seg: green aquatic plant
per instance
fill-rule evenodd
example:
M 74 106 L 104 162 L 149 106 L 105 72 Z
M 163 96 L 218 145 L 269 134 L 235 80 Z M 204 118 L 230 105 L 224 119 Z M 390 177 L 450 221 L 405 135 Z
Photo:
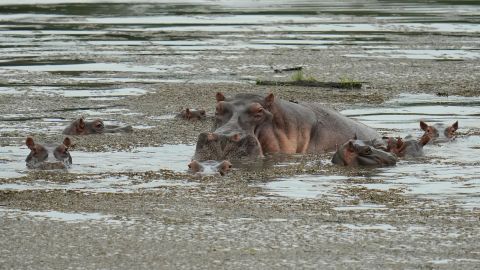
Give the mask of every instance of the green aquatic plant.
M 361 88 L 361 82 L 355 80 L 345 75 L 340 77 L 340 83 L 342 86 L 342 88 L 358 88 L 360 86 Z
M 307 77 L 302 70 L 298 70 L 293 73 L 291 77 L 291 80 L 295 82 L 303 82 L 307 81 L 311 82 L 316 81 L 316 78 L 311 75 L 307 75 Z

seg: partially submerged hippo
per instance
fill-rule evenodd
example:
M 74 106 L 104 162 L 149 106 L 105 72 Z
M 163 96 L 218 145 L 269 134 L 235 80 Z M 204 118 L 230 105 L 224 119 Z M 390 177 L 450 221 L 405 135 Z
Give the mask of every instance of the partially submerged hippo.
M 125 133 L 132 132 L 133 130 L 132 126 L 128 125 L 129 126 L 122 127 L 115 125 L 105 125 L 101 119 L 96 119 L 92 121 L 87 121 L 82 117 L 71 122 L 69 126 L 68 126 L 63 130 L 63 134 L 70 135 L 88 135 L 92 134 L 115 133 Z
M 52 169 L 65 169 L 71 166 L 72 162 L 72 158 L 68 150 L 72 145 L 71 141 L 69 137 L 64 138 L 63 143 L 57 146 L 52 149 L 48 149 L 48 148 L 40 144 L 35 143 L 32 137 L 27 137 L 26 142 L 27 147 L 30 149 L 30 152 L 26 159 L 26 166 L 31 169 L 43 169 L 47 170 Z
M 206 118 L 206 114 L 205 110 L 201 109 L 191 109 L 187 108 L 182 110 L 176 115 L 176 118 L 179 118 L 187 120 L 202 120 Z
M 193 160 L 188 164 L 189 170 L 192 173 L 196 176 L 207 176 L 211 175 L 216 176 L 223 176 L 230 171 L 233 166 L 228 160 L 224 160 L 220 162 L 218 161 L 212 160 L 202 161 L 200 162 L 196 160 Z
M 380 139 L 380 135 L 370 127 L 344 116 L 332 109 L 323 106 L 317 103 L 295 103 L 275 98 L 273 94 L 263 96 L 252 94 L 239 94 L 232 98 L 226 98 L 220 91 L 216 96 L 217 103 L 216 107 L 214 133 L 201 133 L 196 149 L 202 149 L 205 141 L 200 139 L 207 136 L 226 139 L 235 137 L 240 141 L 246 140 L 250 149 L 239 149 L 246 155 L 262 156 L 271 153 L 284 153 L 288 154 L 299 153 L 317 153 L 335 150 L 336 145 L 343 144 L 356 134 L 359 139 L 366 140 Z M 236 147 L 244 147 L 245 145 L 239 143 Z M 218 160 L 222 157 L 212 157 Z M 252 148 L 252 144 L 258 145 Z
M 457 121 L 451 125 L 445 127 L 443 124 L 439 123 L 433 125 L 429 125 L 423 121 L 420 121 L 420 128 L 425 132 L 424 135 L 428 135 L 430 138 L 432 142 L 437 141 L 446 141 L 454 139 L 456 135 L 456 131 L 458 128 L 458 121 Z
M 400 138 L 386 137 L 385 139 L 387 143 L 387 151 L 392 153 L 399 157 L 419 157 L 424 155 L 423 148 L 431 139 L 430 135 L 424 134 L 421 138 L 417 140 L 410 136 L 408 136 L 404 139 Z
M 371 141 L 367 141 L 352 139 L 341 145 L 334 154 L 332 159 L 332 163 L 339 165 L 348 166 L 394 166 L 397 160 L 395 156 L 385 151 L 378 149 L 371 145 Z

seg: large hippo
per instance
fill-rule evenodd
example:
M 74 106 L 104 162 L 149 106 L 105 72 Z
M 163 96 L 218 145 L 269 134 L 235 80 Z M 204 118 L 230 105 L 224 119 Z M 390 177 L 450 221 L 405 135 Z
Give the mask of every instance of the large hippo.
M 373 141 L 367 141 L 352 139 L 341 145 L 334 154 L 332 158 L 332 163 L 339 165 L 346 166 L 391 166 L 395 165 L 397 160 L 395 156 L 387 152 L 380 149 L 375 148 L 371 143 Z
M 50 149 L 41 144 L 35 143 L 32 137 L 27 137 L 26 142 L 27 147 L 30 149 L 30 152 L 26 159 L 26 166 L 31 169 L 65 169 L 69 167 L 72 163 L 72 158 L 68 150 L 72 145 L 71 141 L 69 137 L 64 138 L 63 143 L 57 146 Z M 50 151 L 51 155 L 48 155 Z
M 63 134 L 70 135 L 88 135 L 92 134 L 115 133 L 125 133 L 132 132 L 133 130 L 132 126 L 128 125 L 129 126 L 122 127 L 115 125 L 105 125 L 102 119 L 96 119 L 92 121 L 86 121 L 83 116 L 71 122 L 69 126 L 68 126 L 63 130 Z
M 380 139 L 380 135 L 370 127 L 342 115 L 336 111 L 316 103 L 296 103 L 276 98 L 272 93 L 265 96 L 253 94 L 239 94 L 232 98 L 226 98 L 223 93 L 218 92 L 216 96 L 216 107 L 214 133 L 200 133 L 197 149 L 202 148 L 203 141 L 199 139 L 214 136 L 218 138 L 234 138 L 239 141 L 249 141 L 250 150 L 245 150 L 247 156 L 252 149 L 259 156 L 272 153 L 284 153 L 288 154 L 299 153 L 318 153 L 335 150 L 336 146 L 344 143 L 356 135 L 361 140 L 369 140 Z M 257 146 L 251 148 L 251 142 Z
M 200 162 L 196 160 L 192 160 L 188 165 L 189 171 L 198 177 L 213 175 L 214 176 L 223 176 L 229 172 L 233 166 L 231 162 L 227 160 L 220 161 L 210 160 L 202 161 Z
M 456 135 L 456 130 L 459 128 L 458 121 L 449 126 L 446 126 L 440 123 L 435 124 L 433 125 L 429 125 L 423 121 L 420 121 L 420 128 L 424 131 L 424 135 L 428 135 L 430 138 L 432 142 L 439 141 L 448 141 L 454 139 Z

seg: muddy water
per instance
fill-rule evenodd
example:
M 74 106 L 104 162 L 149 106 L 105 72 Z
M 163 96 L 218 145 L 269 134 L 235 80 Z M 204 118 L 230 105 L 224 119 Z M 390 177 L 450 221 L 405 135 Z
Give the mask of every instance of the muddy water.
M 13 1 L 5 0 L 0 2 L 0 77 L 2 84 L 23 84 L 37 92 L 42 90 L 34 87 L 56 82 L 72 84 L 56 89 L 62 95 L 77 95 L 78 85 L 94 82 L 98 85 L 89 91 L 103 91 L 101 86 L 128 82 L 146 84 L 154 82 L 213 82 L 253 80 L 264 73 L 269 73 L 273 70 L 268 63 L 241 63 L 242 56 L 252 51 L 278 49 L 306 49 L 321 50 L 327 48 L 362 48 L 362 53 L 345 54 L 346 57 L 405 58 L 451 60 L 478 59 L 480 55 L 476 46 L 472 45 L 478 32 L 478 17 L 480 6 L 473 1 L 469 2 L 443 1 L 423 3 L 385 1 L 380 5 L 375 1 L 192 1 L 145 1 L 148 3 L 134 4 L 130 1 L 111 1 L 107 4 L 96 1 L 43 1 L 39 4 L 32 0 Z M 414 48 L 400 48 L 410 36 L 424 35 L 445 36 L 469 36 L 470 43 L 458 38 L 458 43 L 447 47 L 433 47 L 420 44 Z M 230 67 L 228 61 L 239 63 Z
M 15 181 L 15 183 L 0 184 L 0 190 L 60 189 L 92 191 L 97 192 L 131 192 L 136 190 L 168 185 L 183 185 L 188 184 L 184 181 L 169 181 L 162 179 L 156 179 L 146 182 L 139 182 L 139 178 L 122 176 L 117 177 L 105 176 L 101 174 L 115 173 L 156 171 L 164 169 L 176 172 L 185 172 L 194 150 L 194 146 L 188 145 L 165 145 L 161 147 L 146 147 L 136 148 L 131 151 L 101 152 L 96 153 L 76 151 L 71 152 L 73 162 L 72 167 L 68 169 L 69 173 L 80 175 L 86 174 L 89 175 L 87 180 L 80 180 L 69 183 L 62 183 L 45 181 L 41 179 L 34 181 Z M 0 162 L 0 178 L 18 178 L 26 175 L 31 171 L 26 168 L 24 160 L 30 151 L 24 146 L 20 147 L 9 146 L 5 147 L 0 147 L 0 152 L 3 159 Z M 67 171 L 58 171 L 58 173 L 67 172 Z
M 475 207 L 480 207 L 480 136 L 468 135 L 470 131 L 478 130 L 478 118 L 480 114 L 480 98 L 450 97 L 439 97 L 431 95 L 402 95 L 402 96 L 388 102 L 381 107 L 369 108 L 360 108 L 342 111 L 343 113 L 379 129 L 388 135 L 403 136 L 410 134 L 419 137 L 422 133 L 419 127 L 419 120 L 422 119 L 431 123 L 452 123 L 458 120 L 460 126 L 459 131 L 461 135 L 451 142 L 435 144 L 429 144 L 424 148 L 425 157 L 417 159 L 401 160 L 395 167 L 375 169 L 364 171 L 358 176 L 353 177 L 349 175 L 353 170 L 345 169 L 346 174 L 332 175 L 326 172 L 322 172 L 318 175 L 304 175 L 288 178 L 283 178 L 263 185 L 272 194 L 296 198 L 305 198 L 328 197 L 334 200 L 342 200 L 342 196 L 338 192 L 345 188 L 358 187 L 382 190 L 397 189 L 408 195 L 417 195 L 425 198 L 454 200 L 458 205 L 470 208 Z M 346 205 L 347 209 L 381 207 L 381 205 L 362 204 L 354 206 Z M 350 183 L 354 177 L 355 183 Z

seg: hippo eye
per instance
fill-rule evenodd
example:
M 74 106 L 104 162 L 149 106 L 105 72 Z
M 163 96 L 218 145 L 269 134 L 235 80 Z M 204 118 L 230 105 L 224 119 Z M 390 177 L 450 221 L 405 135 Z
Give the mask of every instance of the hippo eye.
M 367 147 L 369 148 L 367 148 L 363 150 L 363 154 L 369 155 L 373 153 L 372 152 L 371 148 Z
M 191 164 L 188 164 L 188 168 L 192 169 L 190 168 L 192 167 Z
M 229 167 L 227 168 L 232 168 L 234 166 L 231 164 L 227 166 Z

